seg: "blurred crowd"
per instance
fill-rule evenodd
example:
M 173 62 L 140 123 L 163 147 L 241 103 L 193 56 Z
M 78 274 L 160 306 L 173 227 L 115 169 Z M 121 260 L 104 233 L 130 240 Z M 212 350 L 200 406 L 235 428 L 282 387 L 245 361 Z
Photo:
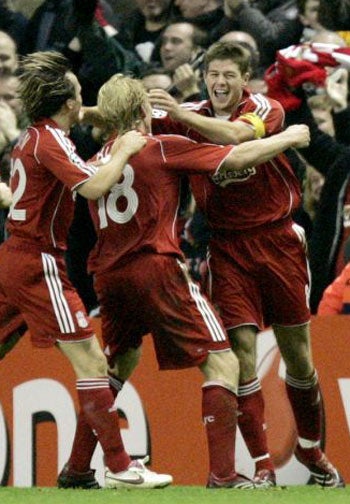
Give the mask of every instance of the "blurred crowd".
M 1 242 L 6 239 L 5 220 L 11 197 L 7 185 L 9 178 L 9 155 L 21 132 L 28 122 L 17 96 L 18 77 L 16 71 L 21 55 L 44 50 L 57 50 L 68 58 L 81 84 L 84 105 L 95 105 L 98 89 L 115 73 L 129 74 L 142 80 L 147 90 L 158 88 L 165 89 L 180 103 L 199 101 L 207 98 L 202 76 L 203 56 L 210 45 L 219 40 L 231 40 L 241 44 L 250 51 L 252 72 L 249 87 L 252 92 L 265 94 L 280 101 L 285 108 L 285 124 L 306 123 L 311 131 L 310 147 L 289 152 L 288 156 L 302 186 L 303 200 L 293 219 L 306 230 L 310 265 L 312 276 L 311 311 L 317 313 L 321 300 L 337 277 L 341 275 L 350 258 L 350 119 L 349 96 L 350 42 L 350 0 L 161 0 L 136 0 L 129 2 L 106 0 L 48 0 L 42 1 L 0 0 L 0 221 Z M 80 294 L 87 309 L 92 315 L 98 313 L 98 304 L 91 279 L 86 270 L 87 257 L 96 239 L 85 200 L 78 196 L 66 257 L 70 278 Z M 204 218 L 196 208 L 187 181 L 184 177 L 178 231 L 182 247 L 194 278 L 202 283 L 206 282 L 206 248 L 211 233 Z M 82 158 L 88 159 L 97 152 L 105 138 L 102 130 L 83 123 L 72 128 L 72 137 Z M 324 312 L 347 313 L 349 303 L 338 302 L 336 309 Z

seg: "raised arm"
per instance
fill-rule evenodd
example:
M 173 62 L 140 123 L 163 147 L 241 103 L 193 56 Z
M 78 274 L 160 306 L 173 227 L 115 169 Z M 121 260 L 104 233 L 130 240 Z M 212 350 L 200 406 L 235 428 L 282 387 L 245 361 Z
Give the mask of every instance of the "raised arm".
M 159 108 L 167 112 L 173 120 L 178 121 L 195 130 L 213 143 L 224 145 L 231 144 L 236 144 L 264 136 L 265 127 L 263 122 L 256 114 L 248 114 L 232 122 L 215 118 L 203 116 L 185 107 L 179 105 L 173 97 L 165 91 L 160 89 L 154 89 L 149 92 L 149 96 L 151 103 L 154 108 Z
M 221 167 L 219 171 L 240 170 L 260 164 L 270 160 L 277 155 L 291 147 L 298 148 L 306 147 L 310 141 L 310 134 L 307 125 L 292 125 L 282 132 L 263 139 L 246 142 L 235 147 L 231 152 Z

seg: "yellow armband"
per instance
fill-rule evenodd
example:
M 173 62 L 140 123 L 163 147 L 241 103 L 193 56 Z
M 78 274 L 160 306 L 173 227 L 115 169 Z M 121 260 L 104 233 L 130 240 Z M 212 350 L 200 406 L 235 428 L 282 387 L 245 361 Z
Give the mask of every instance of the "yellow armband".
M 257 114 L 253 113 L 248 113 L 241 115 L 238 119 L 252 125 L 255 131 L 255 138 L 258 139 L 264 137 L 266 132 L 265 129 L 265 125 L 263 120 Z

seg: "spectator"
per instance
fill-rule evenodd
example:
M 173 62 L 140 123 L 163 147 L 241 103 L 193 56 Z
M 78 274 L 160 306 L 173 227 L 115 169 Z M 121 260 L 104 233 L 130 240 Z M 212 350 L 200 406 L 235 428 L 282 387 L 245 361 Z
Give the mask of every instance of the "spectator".
M 311 239 L 313 228 L 313 224 L 319 208 L 321 194 L 325 179 L 323 175 L 310 165 L 302 158 L 302 159 L 305 164 L 305 173 L 302 188 L 302 202 L 298 209 L 293 214 L 293 220 L 304 228 L 307 242 L 309 244 Z
M 191 186 L 198 206 L 206 215 L 212 234 L 209 250 L 209 266 L 212 300 L 218 306 L 234 350 L 240 362 L 239 411 L 238 423 L 255 465 L 255 480 L 267 486 L 275 485 L 274 466 L 269 454 L 266 439 L 263 398 L 256 368 L 256 333 L 265 326 L 272 325 L 280 351 L 286 364 L 286 388 L 296 422 L 298 438 L 295 454 L 299 461 L 309 468 L 315 481 L 321 486 L 344 487 L 344 481 L 320 449 L 322 409 L 319 384 L 310 349 L 308 293 L 310 287 L 305 248 L 305 237 L 303 229 L 292 221 L 292 212 L 300 203 L 300 186 L 285 156 L 276 156 L 271 163 L 258 162 L 242 173 L 232 171 L 227 177 L 192 177 Z M 187 134 L 192 139 L 232 144 L 276 133 L 283 127 L 284 111 L 279 103 L 262 96 L 249 94 L 246 88 L 249 78 L 249 52 L 238 44 L 218 42 L 207 51 L 205 63 L 205 80 L 210 100 L 191 107 L 180 106 L 163 91 L 151 91 L 151 100 L 171 116 L 158 119 L 158 130 L 165 129 Z
M 230 20 L 226 18 L 223 8 L 223 2 L 220 0 L 174 0 L 179 9 L 180 15 L 177 21 L 189 22 L 207 34 L 207 43 L 205 47 L 206 48 L 229 30 L 234 29 Z
M 30 20 L 26 34 L 26 45 L 28 53 L 39 50 L 57 50 L 68 58 L 81 83 L 83 99 L 86 105 L 95 105 L 98 88 L 112 75 L 117 72 L 139 74 L 142 64 L 133 52 L 128 51 L 114 38 L 109 36 L 105 29 L 99 25 L 95 18 L 98 5 L 98 0 L 46 0 L 35 12 Z
M 261 57 L 261 64 L 265 70 L 275 61 L 275 54 L 277 50 L 299 42 L 303 31 L 303 26 L 298 16 L 298 10 L 296 4 L 296 0 L 276 0 L 272 2 L 269 0 L 259 0 L 252 4 L 248 1 L 244 0 L 225 0 L 225 12 L 227 17 L 231 18 L 232 22 L 238 23 L 238 27 L 234 28 L 247 32 L 253 36 L 257 43 Z
M 69 70 L 66 59 L 58 53 L 33 53 L 23 60 L 21 78 L 20 95 L 29 118 L 32 122 L 15 147 L 12 154 L 11 188 L 15 196 L 9 217 L 9 228 L 10 236 L 1 246 L 0 282 L 1 288 L 0 304 L 1 316 L 0 341 L 3 347 L 10 342 L 19 322 L 23 327 L 23 318 L 30 331 L 32 342 L 35 346 L 44 347 L 56 346 L 70 361 L 77 377 L 76 384 L 81 411 L 80 416 L 95 432 L 104 450 L 106 464 L 116 477 L 119 471 L 128 473 L 130 467 L 142 474 L 145 481 L 148 474 L 141 463 L 137 470 L 124 449 L 120 433 L 118 415 L 112 408 L 113 396 L 109 388 L 106 360 L 87 318 L 82 302 L 68 280 L 63 259 L 67 231 L 73 211 L 73 200 L 71 191 L 75 190 L 85 197 L 98 198 L 119 180 L 124 166 L 130 156 L 142 148 L 145 142 L 141 136 L 124 136 L 115 146 L 116 154 L 112 148 L 110 161 L 98 167 L 85 163 L 75 152 L 74 146 L 67 135 L 72 124 L 78 121 L 81 107 L 81 88 L 75 75 Z M 70 487 L 99 488 L 91 470 L 74 473 L 74 466 L 64 468 L 60 480 Z M 154 486 L 170 483 L 171 477 L 152 473 Z M 14 253 L 18 260 L 13 261 Z
M 335 135 L 335 130 L 332 113 L 332 108 L 331 101 L 325 93 L 317 94 L 311 96 L 308 100 L 308 105 L 314 118 L 317 125 L 320 130 L 334 137 Z
M 350 24 L 350 5 L 348 0 L 333 0 L 331 3 L 327 0 L 320 0 L 319 17 L 321 24 L 330 30 L 336 31 L 339 30 L 344 30 L 348 31 Z
M 4 32 L 0 30 L 0 75 L 5 74 L 12 74 L 16 71 L 18 64 L 18 59 L 17 50 L 15 42 L 11 36 Z
M 0 0 L 0 30 L 7 32 L 15 42 L 17 47 L 19 48 L 19 52 L 21 53 L 23 36 L 28 22 L 27 18 L 23 14 L 19 12 L 14 12 L 9 5 L 11 3 L 7 0 Z
M 244 43 L 242 44 L 251 50 L 252 54 L 255 54 L 257 61 L 259 57 L 259 52 L 257 44 L 255 40 L 249 33 L 243 31 L 235 30 L 237 31 L 232 31 L 225 33 L 221 38 L 220 36 L 220 41 L 233 42 Z M 251 65 L 254 66 L 254 64 Z
M 323 29 L 321 29 L 317 31 L 310 37 L 310 43 L 332 44 L 339 47 L 346 47 L 346 43 L 343 37 L 340 36 L 337 32 L 329 30 Z
M 2 157 L 8 147 L 11 147 L 18 139 L 21 129 L 21 123 L 23 126 L 22 113 L 22 108 L 20 102 L 17 97 L 17 93 L 19 81 L 17 77 L 13 75 L 5 75 L 0 75 L 0 157 Z M 3 167 L 1 173 L 2 178 L 4 178 Z
M 0 208 L 7 208 L 11 205 L 12 201 L 12 194 L 10 189 L 8 185 L 2 182 L 0 182 Z
M 324 30 L 324 27 L 320 24 L 319 19 L 319 14 L 320 0 L 297 0 L 297 5 L 299 14 L 299 18 L 303 25 L 304 25 L 304 29 L 300 41 L 302 42 L 307 41 L 320 30 Z
M 178 369 L 196 366 L 202 371 L 205 381 L 202 387 L 202 413 L 207 435 L 209 454 L 208 488 L 255 488 L 251 481 L 235 472 L 234 450 L 236 433 L 238 364 L 219 320 L 210 304 L 189 277 L 174 229 L 179 199 L 179 176 L 184 172 L 222 174 L 229 170 L 241 171 L 261 158 L 266 159 L 291 145 L 304 145 L 308 140 L 308 129 L 289 130 L 273 138 L 238 146 L 232 151 L 232 146 L 201 145 L 177 135 L 150 136 L 151 108 L 145 91 L 140 82 L 120 75 L 111 78 L 99 91 L 98 106 L 110 129 L 120 132 L 136 128 L 149 137 L 144 153 L 133 157 L 124 172 L 124 179 L 118 186 L 118 191 L 113 191 L 96 205 L 90 206 L 98 238 L 95 254 L 91 259 L 91 267 L 94 273 L 96 288 L 100 302 L 104 342 L 108 356 L 112 382 L 119 391 L 122 384 L 130 375 L 138 360 L 143 337 L 152 332 L 160 369 Z M 104 146 L 97 159 L 102 159 L 110 150 L 113 139 Z M 118 203 L 119 198 L 128 202 L 123 208 Z M 131 483 L 117 486 L 136 487 Z
M 238 42 L 244 47 L 248 48 L 251 54 L 251 74 L 249 82 L 249 87 L 252 92 L 266 94 L 267 89 L 266 84 L 263 77 L 264 75 L 264 70 L 260 63 L 260 55 L 257 44 L 255 40 L 249 33 L 242 31 L 236 30 L 238 31 L 230 31 L 226 33 L 221 37 L 220 37 L 219 41 Z
M 342 272 L 324 291 L 317 310 L 317 314 L 320 315 L 350 314 L 350 264 L 347 263 Z
M 125 16 L 119 27 L 117 39 L 125 48 L 136 52 L 141 59 L 146 62 L 150 62 L 153 51 L 165 27 L 172 21 L 174 14 L 173 0 L 155 0 L 151 2 L 147 0 L 136 0 L 136 9 L 131 10 L 129 14 Z
M 27 120 L 23 112 L 21 102 L 18 98 L 17 94 L 18 90 L 19 80 L 17 76 L 10 74 L 0 74 L 0 179 L 3 184 L 8 184 L 10 175 L 10 153 L 22 130 L 27 124 Z M 0 210 L 0 244 L 5 240 L 5 223 L 8 211 L 8 205 L 2 204 Z
M 174 73 L 179 66 L 194 61 L 197 57 L 203 53 L 203 48 L 205 35 L 193 25 L 190 23 L 174 23 L 167 26 L 162 35 L 160 45 L 160 61 L 164 69 L 170 72 Z
M 4 242 L 5 236 L 5 223 L 8 211 L 8 209 L 12 203 L 12 193 L 8 185 L 4 182 L 0 182 L 0 243 Z M 1 343 L 0 344 L 0 359 L 3 357 Z
M 173 87 L 172 92 L 177 93 L 177 98 L 181 101 L 192 99 L 193 96 L 198 97 L 201 91 L 201 74 L 200 69 L 204 56 L 205 34 L 191 23 L 183 22 L 169 24 L 163 32 L 161 38 L 159 51 L 160 63 L 163 69 L 170 73 L 173 81 Z
M 169 73 L 165 70 L 163 68 L 155 67 L 154 68 L 150 67 L 150 68 L 142 73 L 140 77 L 146 90 L 148 91 L 155 88 L 169 90 L 172 86 L 173 82 L 171 77 Z
M 287 113 L 286 118 L 289 124 L 304 122 L 310 126 L 311 134 L 311 142 L 309 148 L 300 150 L 303 157 L 325 177 L 325 182 L 323 187 L 318 209 L 314 221 L 312 235 L 309 246 L 310 265 L 312 276 L 312 285 L 310 303 L 312 312 L 316 313 L 320 301 L 326 287 L 339 275 L 345 266 L 344 255 L 350 230 L 349 221 L 350 187 L 349 183 L 350 177 L 349 164 L 350 154 L 348 142 L 340 142 L 319 130 L 305 100 L 300 107 Z M 350 118 L 350 112 L 347 107 L 343 110 L 339 109 L 333 116 L 336 126 L 335 130 L 347 135 Z

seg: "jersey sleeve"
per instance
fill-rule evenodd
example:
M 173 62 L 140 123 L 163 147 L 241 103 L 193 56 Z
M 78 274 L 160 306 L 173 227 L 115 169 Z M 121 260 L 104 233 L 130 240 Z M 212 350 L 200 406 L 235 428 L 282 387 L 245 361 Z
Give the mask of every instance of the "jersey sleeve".
M 285 117 L 284 109 L 281 104 L 277 101 L 260 94 L 251 94 L 247 103 L 242 111 L 242 115 L 251 113 L 256 115 L 264 122 L 265 136 L 269 136 L 279 132 L 283 129 Z M 239 116 L 236 120 L 240 120 Z
M 162 110 L 156 109 L 152 109 L 152 132 L 154 135 L 161 134 L 171 134 L 186 135 L 187 127 L 179 122 L 174 120 L 169 117 L 168 113 Z
M 168 169 L 174 170 L 179 172 L 184 171 L 194 174 L 204 173 L 215 174 L 234 147 L 232 145 L 226 146 L 203 143 L 198 143 L 182 136 L 170 135 L 162 139 L 162 144 L 161 148 L 165 163 Z
M 99 170 L 94 166 L 83 161 L 77 153 L 74 143 L 58 129 L 49 128 L 39 140 L 35 154 L 38 162 L 55 175 L 55 177 L 72 190 L 74 190 L 82 183 L 86 181 Z

